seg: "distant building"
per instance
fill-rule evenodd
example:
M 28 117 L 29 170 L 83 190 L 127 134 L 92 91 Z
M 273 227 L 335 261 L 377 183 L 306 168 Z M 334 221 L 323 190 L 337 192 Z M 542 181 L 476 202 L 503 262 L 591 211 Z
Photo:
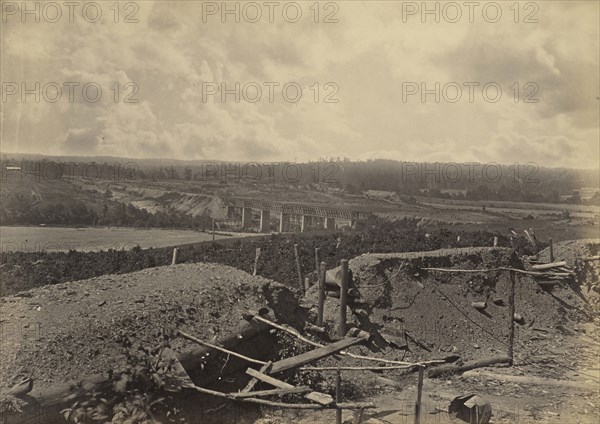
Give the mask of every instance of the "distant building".
M 365 191 L 365 197 L 372 199 L 394 200 L 397 200 L 397 196 L 395 192 L 378 190 L 369 190 Z

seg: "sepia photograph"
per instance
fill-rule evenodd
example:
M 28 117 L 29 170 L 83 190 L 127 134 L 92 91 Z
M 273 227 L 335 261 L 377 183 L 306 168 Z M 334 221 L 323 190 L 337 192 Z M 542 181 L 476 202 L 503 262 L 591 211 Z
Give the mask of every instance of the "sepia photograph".
M 332 0 L 26 0 L 0 1 L 0 424 L 600 424 L 600 0 Z

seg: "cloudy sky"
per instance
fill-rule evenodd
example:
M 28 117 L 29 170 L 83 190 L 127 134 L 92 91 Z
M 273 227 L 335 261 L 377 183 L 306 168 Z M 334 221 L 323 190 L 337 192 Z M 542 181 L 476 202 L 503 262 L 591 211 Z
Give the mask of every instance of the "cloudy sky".
M 425 14 L 422 2 L 360 1 L 321 2 L 316 8 L 313 1 L 283 2 L 227 2 L 233 13 L 222 15 L 223 3 L 194 1 L 122 2 L 118 15 L 112 1 L 78 2 L 71 10 L 62 3 L 40 3 L 39 19 L 21 9 L 21 2 L 2 1 L 1 46 L 2 111 L 1 116 L 2 151 L 64 155 L 109 155 L 142 158 L 218 159 L 242 161 L 313 160 L 332 157 L 369 158 L 428 161 L 523 163 L 532 161 L 544 166 L 599 167 L 599 1 L 553 1 L 521 2 L 517 9 L 513 1 L 479 2 L 471 9 L 465 3 L 427 2 L 433 13 Z M 23 88 L 32 91 L 23 98 Z

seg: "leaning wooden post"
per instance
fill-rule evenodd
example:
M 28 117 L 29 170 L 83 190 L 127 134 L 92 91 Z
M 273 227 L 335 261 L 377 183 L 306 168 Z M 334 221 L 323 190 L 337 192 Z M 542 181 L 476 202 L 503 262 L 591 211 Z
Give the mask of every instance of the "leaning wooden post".
M 415 413 L 414 424 L 420 424 L 421 420 L 422 403 L 421 405 L 422 397 L 423 382 L 424 374 L 424 366 L 419 366 L 418 376 L 417 395 L 417 399 L 415 405 Z
M 320 267 L 318 287 L 318 309 L 317 322 L 317 326 L 322 327 L 323 325 L 323 320 L 325 293 L 326 268 L 326 263 L 321 261 Z
M 212 223 L 212 241 L 215 241 L 215 221 L 213 218 Z
M 553 244 L 553 240 L 551 237 L 549 240 L 549 249 L 550 261 L 548 262 L 553 263 L 554 261 L 554 257 Z
M 298 248 L 298 244 L 294 244 L 294 252 L 298 278 L 300 289 L 303 295 L 305 294 L 304 281 L 302 274 L 299 252 Z
M 171 265 L 175 265 L 177 262 L 177 258 L 178 248 L 174 248 L 173 252 L 172 261 Z
M 321 248 L 317 247 L 315 249 L 315 269 L 318 274 L 320 270 L 320 249 Z
M 346 333 L 346 323 L 347 317 L 346 313 L 348 298 L 349 275 L 348 268 L 348 259 L 341 259 L 341 271 L 340 294 L 340 313 L 339 332 L 340 337 L 344 337 Z
M 253 272 L 253 276 L 257 276 L 257 272 L 259 260 L 261 253 L 261 248 L 256 248 L 254 265 Z
M 341 380 L 341 372 L 339 368 L 337 369 L 336 378 L 336 404 L 342 402 Z M 342 409 L 338 408 L 336 410 L 336 424 L 342 424 Z
M 509 335 L 508 348 L 509 366 L 513 366 L 513 355 L 514 333 L 514 325 L 515 303 L 515 280 L 516 276 L 514 271 L 509 271 L 510 284 L 509 287 Z

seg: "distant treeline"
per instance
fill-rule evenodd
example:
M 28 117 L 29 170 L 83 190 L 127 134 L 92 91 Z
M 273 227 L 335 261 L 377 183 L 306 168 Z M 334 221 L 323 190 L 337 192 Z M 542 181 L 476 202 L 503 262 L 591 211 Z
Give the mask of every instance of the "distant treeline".
M 117 181 L 138 180 L 161 181 L 204 181 L 218 183 L 239 181 L 260 184 L 306 186 L 319 190 L 343 189 L 349 194 L 361 194 L 368 190 L 383 190 L 406 196 L 426 196 L 462 199 L 565 203 L 582 203 L 582 197 L 578 190 L 583 187 L 600 187 L 600 178 L 598 170 L 583 170 L 559 168 L 543 168 L 532 162 L 509 165 L 501 165 L 494 163 L 422 163 L 385 160 L 352 161 L 338 158 L 332 160 L 303 163 L 220 162 L 194 161 L 120 160 L 99 163 L 88 161 L 63 161 L 45 159 L 9 161 L 4 155 L 2 163 L 2 178 L 34 178 L 50 180 L 57 179 L 92 178 Z M 600 192 L 585 203 L 600 204 Z
M 256 248 L 261 247 L 261 260 L 259 264 L 259 275 L 278 281 L 290 287 L 298 287 L 293 245 L 299 243 L 302 269 L 304 273 L 313 272 L 315 267 L 314 248 L 319 247 L 322 260 L 330 267 L 337 266 L 342 258 L 348 259 L 367 252 L 398 252 L 423 251 L 446 248 L 492 245 L 494 236 L 498 237 L 499 246 L 510 246 L 510 242 L 505 236 L 484 231 L 470 232 L 455 232 L 442 229 L 430 231 L 417 227 L 416 221 L 410 220 L 390 222 L 378 219 L 362 230 L 320 234 L 287 234 L 203 243 L 181 247 L 178 252 L 178 262 L 184 263 L 199 262 L 212 262 L 232 266 L 248 272 L 252 272 Z M 84 279 L 107 274 L 121 274 L 152 267 L 171 264 L 172 248 L 144 249 L 136 248 L 132 250 L 89 252 L 1 252 L 0 259 L 1 296 L 45 285 Z M 525 253 L 530 253 L 525 242 L 519 244 Z
M 152 213 L 131 204 L 126 204 L 112 200 L 106 194 L 104 201 L 99 205 L 88 206 L 83 201 L 74 199 L 67 202 L 51 203 L 38 203 L 35 195 L 18 192 L 1 192 L 0 225 L 37 225 L 42 224 L 49 225 L 118 226 L 154 228 L 208 229 L 212 228 L 212 219 L 206 214 L 195 217 L 173 209 L 166 212 L 159 211 Z

